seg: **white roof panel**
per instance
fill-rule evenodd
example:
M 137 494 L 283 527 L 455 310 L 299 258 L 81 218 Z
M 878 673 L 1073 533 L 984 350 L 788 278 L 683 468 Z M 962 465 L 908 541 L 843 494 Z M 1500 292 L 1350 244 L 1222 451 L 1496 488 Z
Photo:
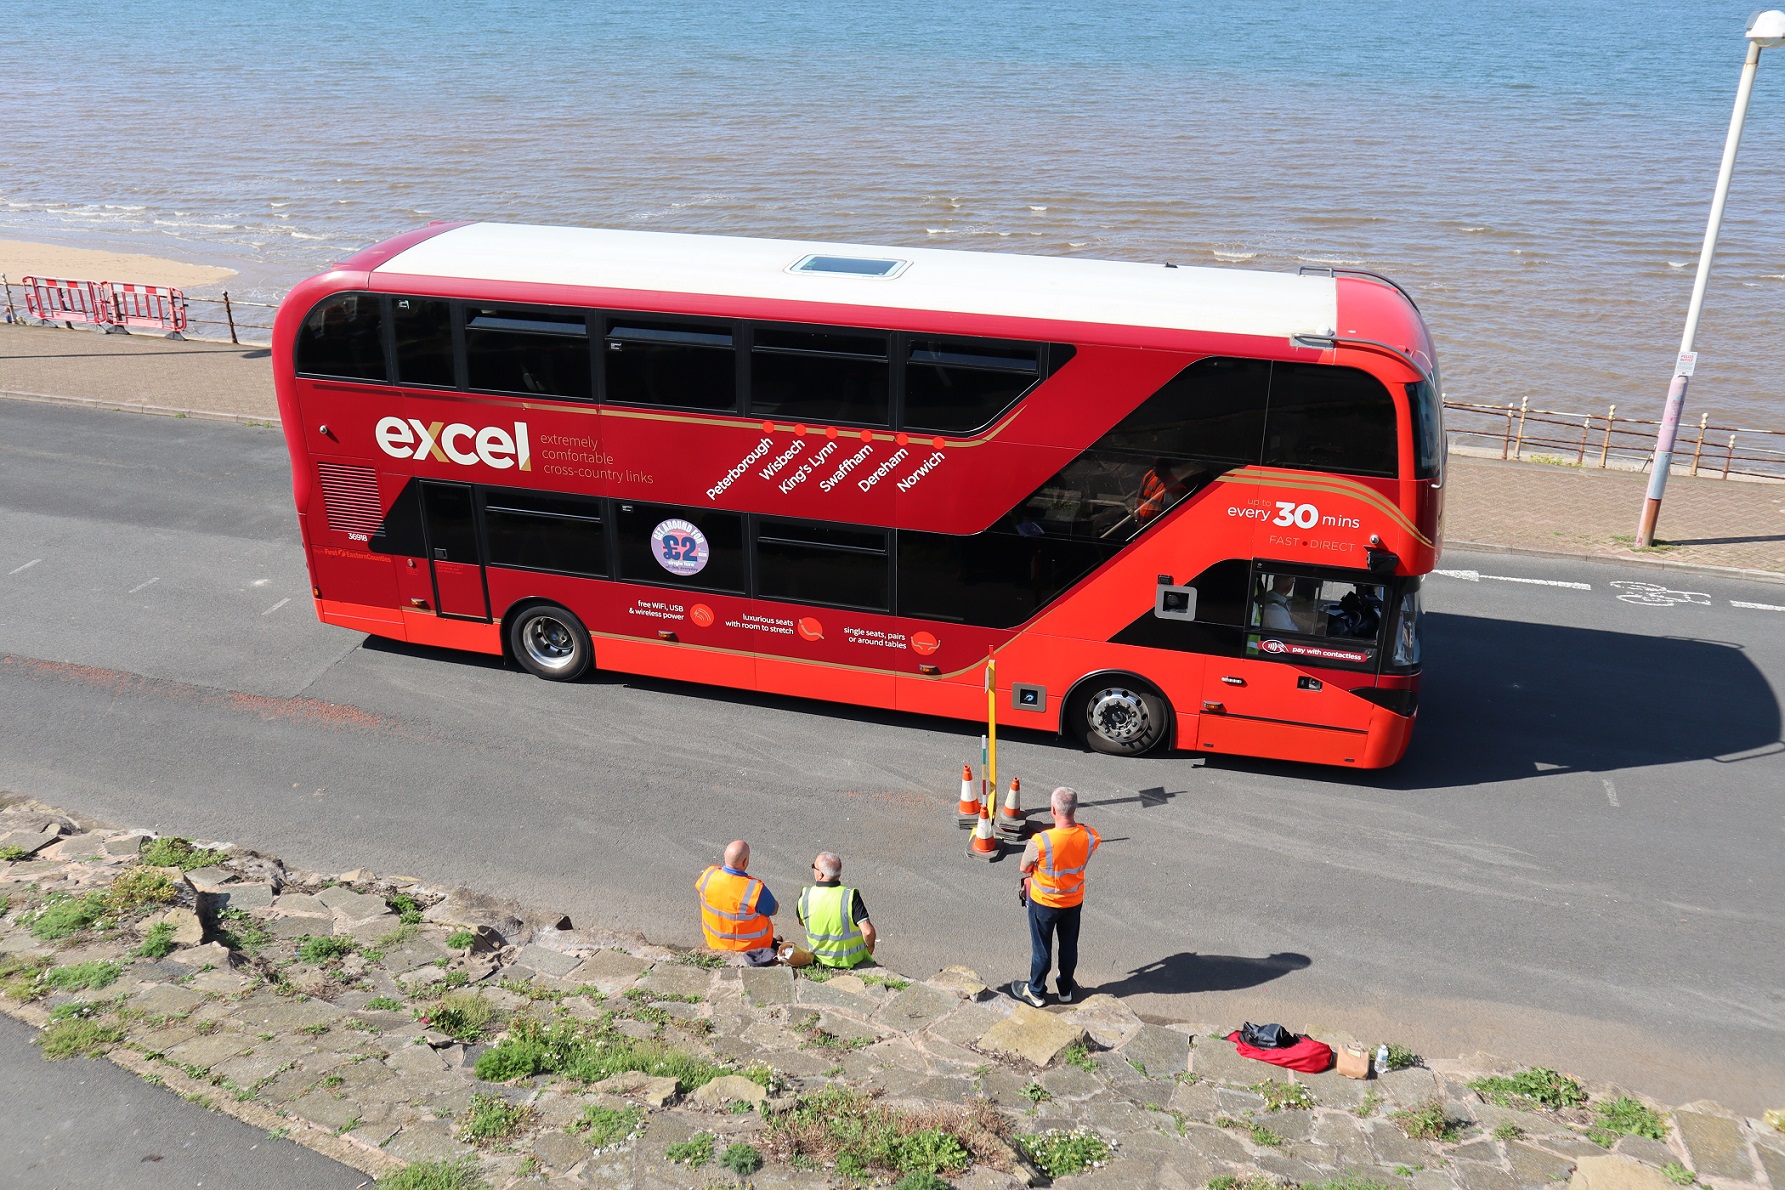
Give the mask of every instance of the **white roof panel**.
M 379 267 L 378 272 L 444 278 L 624 289 L 1097 323 L 1275 337 L 1328 332 L 1337 324 L 1334 278 L 1218 268 L 1176 267 L 1078 258 L 477 222 L 417 242 Z M 799 262 L 813 255 L 909 262 L 889 277 L 790 271 Z

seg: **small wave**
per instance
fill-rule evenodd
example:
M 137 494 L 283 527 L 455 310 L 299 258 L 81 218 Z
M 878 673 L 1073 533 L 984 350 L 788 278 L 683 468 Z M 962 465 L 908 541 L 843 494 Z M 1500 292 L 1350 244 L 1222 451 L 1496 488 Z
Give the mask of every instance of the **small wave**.
M 1772 279 L 1785 280 L 1785 274 L 1762 274 L 1763 279 Z
M 1031 205 L 1027 208 L 1034 212 L 1042 212 L 1050 209 L 1045 205 Z
M 1459 230 L 1468 233 L 1478 233 L 1487 231 L 1491 229 L 1484 226 L 1478 226 L 1474 227 L 1460 227 Z
M 1319 265 L 1351 267 L 1359 267 L 1367 262 L 1361 259 L 1354 259 L 1319 257 L 1296 256 L 1297 260 L 1307 263 Z
M 1256 259 L 1259 254 L 1255 252 L 1229 251 L 1214 249 L 1210 252 L 1215 258 L 1226 261 L 1246 261 Z
M 291 205 L 289 201 L 285 202 L 275 202 L 269 201 L 269 206 L 276 208 L 282 208 Z
M 1672 261 L 1670 260 L 1665 262 L 1669 268 L 1682 269 L 1690 266 L 1692 262 L 1688 261 Z
M 317 241 L 326 239 L 326 236 L 308 234 L 292 229 L 286 233 L 293 238 L 309 241 Z
M 1066 246 L 1073 248 L 1080 248 L 1088 246 L 1088 242 L 1076 241 L 1068 241 Z
M 925 231 L 927 235 L 940 235 L 953 234 L 953 229 L 939 228 L 926 228 Z

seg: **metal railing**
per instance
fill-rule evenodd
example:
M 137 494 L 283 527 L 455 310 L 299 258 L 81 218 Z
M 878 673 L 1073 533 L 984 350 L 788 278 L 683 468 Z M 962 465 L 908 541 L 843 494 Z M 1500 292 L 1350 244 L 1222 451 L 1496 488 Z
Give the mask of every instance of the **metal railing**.
M 186 325 L 182 337 L 255 346 L 268 346 L 271 340 L 273 312 L 278 309 L 278 304 L 233 298 L 225 289 L 218 298 L 196 297 L 182 294 L 180 299 L 186 311 Z M 22 293 L 14 293 L 19 284 L 0 274 L 0 292 L 3 296 L 3 317 L 7 323 L 25 322 L 33 317 L 26 309 Z M 44 325 L 52 325 L 58 320 L 51 318 Z
M 1447 433 L 1453 443 L 1476 444 L 1478 449 L 1497 450 L 1500 458 L 1600 469 L 1645 470 L 1651 464 L 1660 422 L 1618 414 L 1615 403 L 1602 414 L 1579 414 L 1532 408 L 1528 397 L 1518 404 L 1494 405 L 1445 400 Z M 1785 479 L 1785 431 L 1709 423 L 1708 414 L 1701 413 L 1697 426 L 1681 426 L 1674 457 L 1674 472 L 1715 477 L 1750 476 Z

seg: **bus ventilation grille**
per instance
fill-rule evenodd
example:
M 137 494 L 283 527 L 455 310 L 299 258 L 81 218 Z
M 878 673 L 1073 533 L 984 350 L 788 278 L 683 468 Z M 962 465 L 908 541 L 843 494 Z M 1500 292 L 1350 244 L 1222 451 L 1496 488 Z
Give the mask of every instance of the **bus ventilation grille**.
M 371 468 L 319 462 L 317 466 L 323 491 L 328 525 L 331 530 L 371 536 L 381 527 L 382 516 L 375 471 Z

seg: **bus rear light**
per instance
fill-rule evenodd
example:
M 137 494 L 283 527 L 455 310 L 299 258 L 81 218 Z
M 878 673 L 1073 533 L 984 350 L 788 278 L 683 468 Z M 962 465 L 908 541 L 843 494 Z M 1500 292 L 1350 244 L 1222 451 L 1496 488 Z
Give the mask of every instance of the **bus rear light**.
M 321 598 L 321 592 L 319 587 L 313 585 L 313 596 L 317 598 Z

